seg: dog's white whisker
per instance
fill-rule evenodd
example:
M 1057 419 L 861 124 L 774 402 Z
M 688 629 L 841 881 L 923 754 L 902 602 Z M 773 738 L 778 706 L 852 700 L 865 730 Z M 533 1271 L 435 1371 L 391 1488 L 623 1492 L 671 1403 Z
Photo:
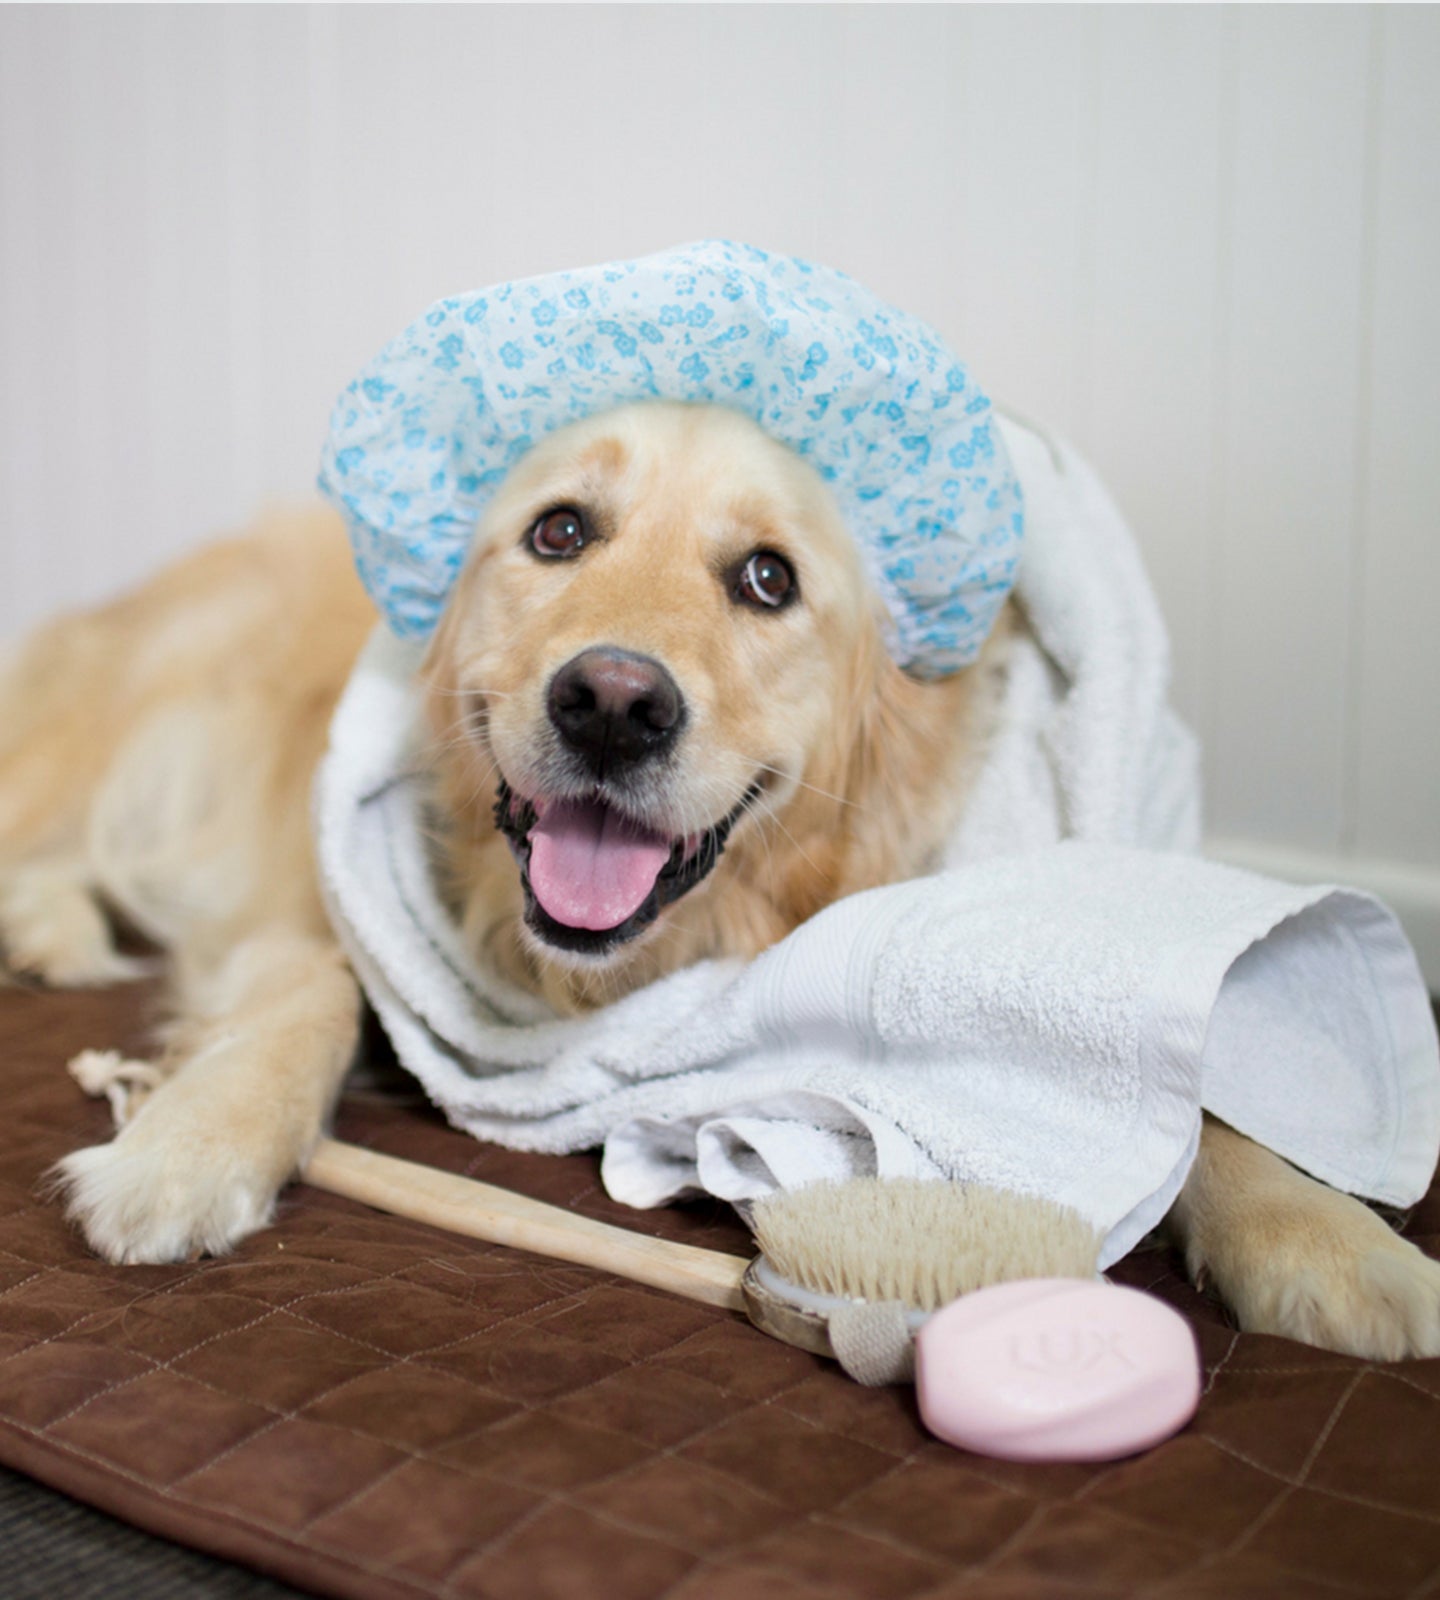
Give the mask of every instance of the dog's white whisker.
M 796 851 L 818 876 L 824 876 L 821 868 L 817 865 L 782 821 L 772 806 L 767 809 L 768 818 L 779 831 L 783 833 Z
M 432 755 L 447 754 L 468 745 L 475 746 L 476 740 L 473 732 L 468 728 L 460 727 L 459 731 L 430 741 L 428 748 Z
M 858 802 L 815 785 L 780 767 L 756 758 L 746 756 L 741 752 L 742 759 L 749 761 L 757 770 L 767 772 L 825 799 L 829 800 L 837 804 L 859 810 L 865 809 Z

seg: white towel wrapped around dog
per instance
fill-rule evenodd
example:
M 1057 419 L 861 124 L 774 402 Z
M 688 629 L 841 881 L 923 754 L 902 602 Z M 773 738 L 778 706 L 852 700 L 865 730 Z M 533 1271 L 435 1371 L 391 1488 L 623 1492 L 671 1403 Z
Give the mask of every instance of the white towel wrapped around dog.
M 973 1180 L 1070 1204 L 1107 1234 L 1102 1266 L 1122 1256 L 1169 1207 L 1196 1152 L 1202 1105 L 1330 1184 L 1402 1206 L 1423 1194 L 1440 1147 L 1440 1062 L 1427 997 L 1412 953 L 1391 913 L 1359 892 L 1283 885 L 1192 857 L 1197 812 L 1194 747 L 1166 706 L 1166 638 L 1129 535 L 1092 474 L 1076 457 L 1015 428 L 1006 435 L 1027 496 L 1027 552 L 1018 591 L 1032 631 L 1013 656 L 1003 725 L 941 874 L 841 900 L 751 963 L 702 962 L 584 1018 L 562 1019 L 474 963 L 434 892 L 423 837 L 424 785 L 414 770 L 417 649 L 378 634 L 359 663 L 337 714 L 316 794 L 317 845 L 332 919 L 401 1060 L 455 1125 L 514 1147 L 559 1152 L 604 1144 L 603 1181 L 619 1200 L 647 1206 L 700 1189 L 742 1204 L 775 1188 L 864 1174 Z

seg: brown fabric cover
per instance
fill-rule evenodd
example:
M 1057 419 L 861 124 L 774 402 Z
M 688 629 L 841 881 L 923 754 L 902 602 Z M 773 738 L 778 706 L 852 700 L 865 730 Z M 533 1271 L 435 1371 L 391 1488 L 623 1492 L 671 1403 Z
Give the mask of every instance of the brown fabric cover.
M 297 1186 L 283 1197 L 277 1224 L 229 1258 L 166 1268 L 112 1268 L 89 1256 L 36 1185 L 62 1152 L 108 1136 L 106 1107 L 81 1099 L 62 1066 L 81 1047 L 138 1044 L 145 996 L 0 993 L 0 1041 L 7 1087 L 0 1148 L 0 1460 L 153 1531 L 253 1565 L 325 1595 L 638 1600 L 885 1600 L 1128 1595 L 1241 1600 L 1253 1596 L 1426 1596 L 1440 1588 L 1440 1361 L 1382 1367 L 1231 1330 L 1220 1311 L 1188 1288 L 1168 1253 L 1137 1253 L 1115 1276 L 1156 1291 L 1193 1319 L 1207 1368 L 1205 1400 L 1189 1429 L 1143 1457 L 1101 1466 L 1019 1466 L 968 1456 L 927 1438 L 908 1389 L 864 1391 L 826 1363 L 771 1341 L 740 1320 L 601 1275 L 458 1239 Z M 498 1182 L 639 1230 L 743 1252 L 747 1237 L 724 1210 L 707 1206 L 636 1215 L 602 1196 L 593 1158 L 525 1157 L 473 1142 L 421 1107 L 351 1095 L 339 1116 L 340 1136 Z M 1435 1247 L 1440 1203 L 1433 1194 L 1412 1220 L 1412 1235 Z

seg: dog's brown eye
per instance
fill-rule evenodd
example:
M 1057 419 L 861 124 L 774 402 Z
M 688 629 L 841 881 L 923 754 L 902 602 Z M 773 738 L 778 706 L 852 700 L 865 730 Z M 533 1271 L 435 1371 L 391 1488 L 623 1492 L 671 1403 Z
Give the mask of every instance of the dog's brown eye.
M 774 552 L 758 551 L 750 556 L 741 570 L 736 587 L 737 597 L 764 607 L 775 608 L 784 604 L 793 596 L 795 588 L 793 571 L 785 560 Z
M 542 515 L 530 532 L 529 543 L 535 553 L 548 557 L 567 557 L 576 554 L 586 542 L 586 530 L 581 514 L 570 508 L 558 508 Z

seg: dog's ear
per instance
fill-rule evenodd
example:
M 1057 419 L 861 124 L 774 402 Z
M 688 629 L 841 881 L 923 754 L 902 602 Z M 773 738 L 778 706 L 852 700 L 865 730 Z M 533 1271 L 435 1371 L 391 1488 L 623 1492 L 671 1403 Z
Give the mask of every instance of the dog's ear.
M 466 612 L 476 580 L 468 567 L 457 581 L 425 650 L 418 674 L 424 695 L 424 712 L 431 735 L 443 747 L 453 746 L 466 722 L 471 709 L 463 696 L 458 693 L 462 678 L 461 665 L 464 656 Z

